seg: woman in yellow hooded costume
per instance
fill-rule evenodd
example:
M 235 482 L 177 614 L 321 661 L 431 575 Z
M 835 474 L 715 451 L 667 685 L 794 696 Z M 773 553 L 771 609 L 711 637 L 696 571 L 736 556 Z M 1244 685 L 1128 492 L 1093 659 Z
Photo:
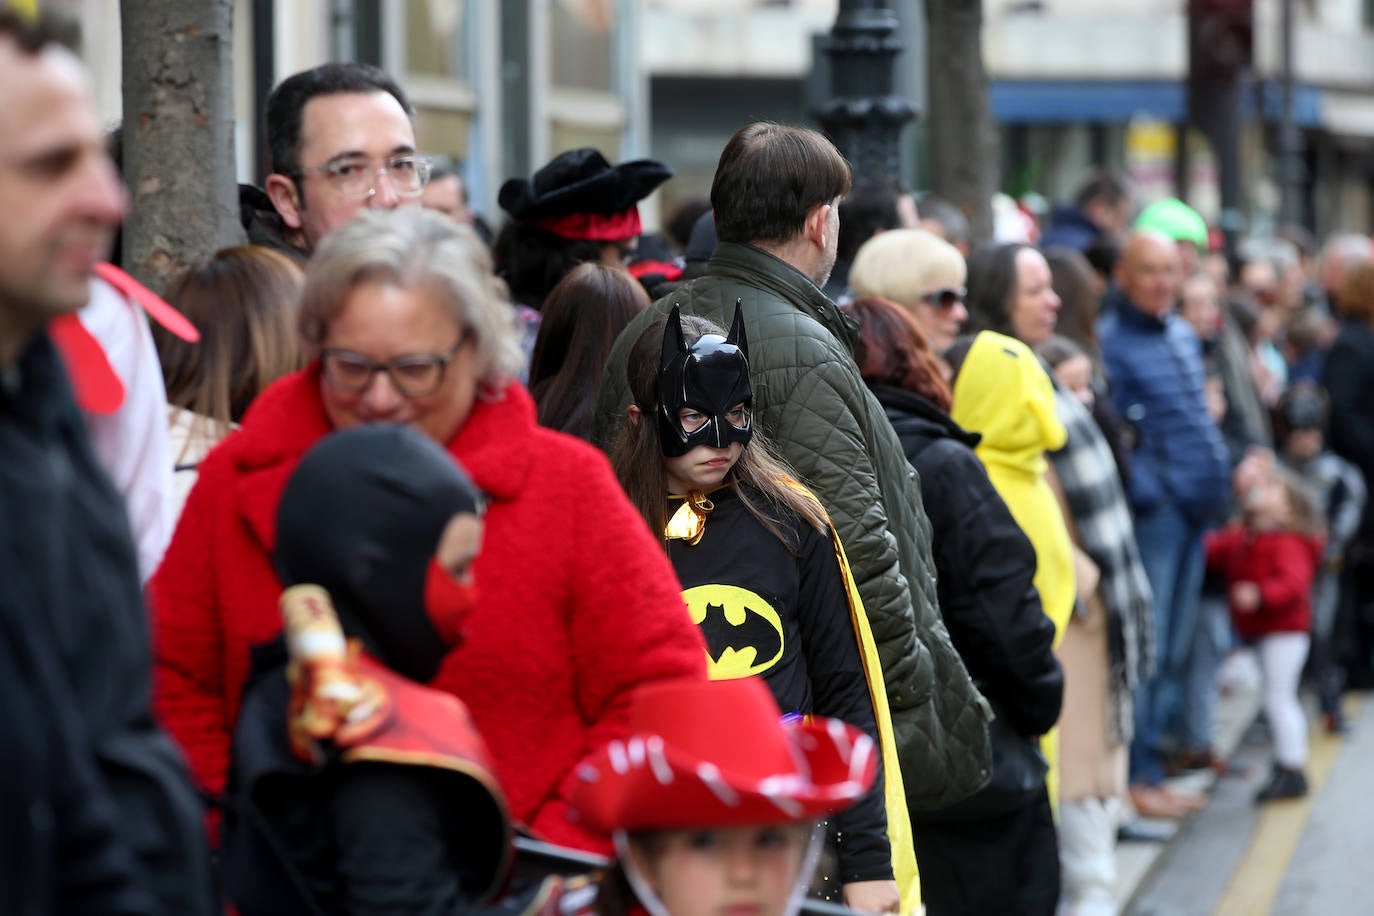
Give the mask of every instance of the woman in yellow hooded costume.
M 986 330 L 972 339 L 962 337 L 946 355 L 955 373 L 951 416 L 960 426 L 983 436 L 975 451 L 1001 497 L 1035 549 L 1038 564 L 1034 580 L 1045 613 L 1055 625 L 1057 646 L 1072 613 L 1076 595 L 1073 548 L 1059 501 L 1046 476 L 1048 465 L 1045 452 L 1060 449 L 1066 441 L 1066 430 L 1057 417 L 1053 386 L 1038 357 L 1020 340 Z M 1047 779 L 1052 801 L 1057 798 L 1057 731 L 1051 730 L 1041 741 L 1049 767 Z

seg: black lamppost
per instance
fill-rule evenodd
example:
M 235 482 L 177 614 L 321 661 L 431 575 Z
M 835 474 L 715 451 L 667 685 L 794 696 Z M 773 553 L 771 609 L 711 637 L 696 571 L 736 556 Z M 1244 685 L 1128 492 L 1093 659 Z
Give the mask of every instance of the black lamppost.
M 1218 222 L 1223 233 L 1228 260 L 1234 265 L 1237 259 L 1242 217 L 1241 213 L 1240 106 L 1244 85 L 1253 60 L 1254 0 L 1188 0 L 1189 66 L 1187 99 L 1189 119 L 1209 140 L 1218 165 L 1221 209 Z
M 1303 135 L 1295 119 L 1294 106 L 1295 72 L 1294 49 L 1295 35 L 1294 0 L 1281 0 L 1280 71 L 1279 80 L 1281 109 L 1278 133 L 1278 156 L 1277 171 L 1281 193 L 1279 219 L 1281 224 L 1301 224 L 1304 218 L 1303 195 L 1306 168 L 1303 158 Z
M 857 177 L 895 180 L 900 178 L 899 141 L 902 128 L 918 114 L 909 100 L 893 92 L 897 56 L 904 48 L 898 35 L 899 19 L 883 0 L 841 0 L 839 12 L 824 49 L 831 61 L 832 97 L 818 108 L 817 117 L 836 146 L 850 161 Z

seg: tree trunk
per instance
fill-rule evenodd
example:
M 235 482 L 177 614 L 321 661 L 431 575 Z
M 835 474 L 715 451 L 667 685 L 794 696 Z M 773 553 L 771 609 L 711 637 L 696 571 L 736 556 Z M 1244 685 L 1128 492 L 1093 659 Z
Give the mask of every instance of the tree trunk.
M 998 188 L 998 142 L 988 96 L 988 82 L 981 49 L 982 0 L 926 0 L 927 26 L 928 120 L 933 192 L 959 206 L 969 218 L 973 244 L 990 241 L 993 235 L 992 196 Z
M 150 288 L 161 292 L 180 271 L 226 246 L 243 243 L 245 237 L 239 221 L 235 172 L 232 82 L 232 0 L 121 0 L 123 79 L 123 171 L 133 202 L 123 233 L 123 265 Z

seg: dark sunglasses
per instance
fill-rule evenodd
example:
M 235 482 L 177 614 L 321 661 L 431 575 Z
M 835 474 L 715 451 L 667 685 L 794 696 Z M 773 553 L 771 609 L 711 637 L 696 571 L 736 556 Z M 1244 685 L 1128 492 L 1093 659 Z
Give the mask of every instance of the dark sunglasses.
M 964 302 L 967 294 L 966 287 L 958 288 L 942 288 L 921 296 L 922 300 L 933 307 L 943 310 L 951 309 L 956 305 Z

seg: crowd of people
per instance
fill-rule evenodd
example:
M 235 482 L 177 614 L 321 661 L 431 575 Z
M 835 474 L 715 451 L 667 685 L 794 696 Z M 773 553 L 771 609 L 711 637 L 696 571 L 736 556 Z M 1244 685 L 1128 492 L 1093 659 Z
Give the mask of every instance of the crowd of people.
M 1200 215 L 1176 199 L 1139 207 L 1119 178 L 1099 174 L 1048 221 L 999 219 L 997 241 L 975 246 L 958 207 L 853 169 L 820 132 L 767 122 L 744 125 L 723 148 L 708 201 L 685 201 L 667 243 L 644 232 L 638 203 L 673 177 L 669 165 L 572 149 L 499 190 L 506 221 L 493 235 L 465 198 L 460 174 L 422 155 L 405 90 L 380 68 L 334 62 L 286 78 L 265 100 L 270 175 L 239 193 L 246 244 L 216 252 L 156 295 L 104 260 L 127 208 L 83 70 L 54 23 L 0 12 L 0 208 L 27 216 L 0 229 L 0 508 L 4 515 L 0 693 L 7 701 L 0 910 L 16 914 L 557 913 L 792 912 L 810 895 L 865 912 L 1115 914 L 1115 844 L 1204 806 L 1165 777 L 1225 765 L 1211 723 L 1224 660 L 1248 645 L 1257 652 L 1275 764 L 1258 802 L 1304 795 L 1308 728 L 1298 688 L 1308 668 L 1326 729 L 1342 731 L 1342 690 L 1374 684 L 1374 518 L 1363 487 L 1374 460 L 1374 251 L 1367 237 L 1340 234 L 1320 248 L 1300 229 L 1247 242 L 1230 264 Z

